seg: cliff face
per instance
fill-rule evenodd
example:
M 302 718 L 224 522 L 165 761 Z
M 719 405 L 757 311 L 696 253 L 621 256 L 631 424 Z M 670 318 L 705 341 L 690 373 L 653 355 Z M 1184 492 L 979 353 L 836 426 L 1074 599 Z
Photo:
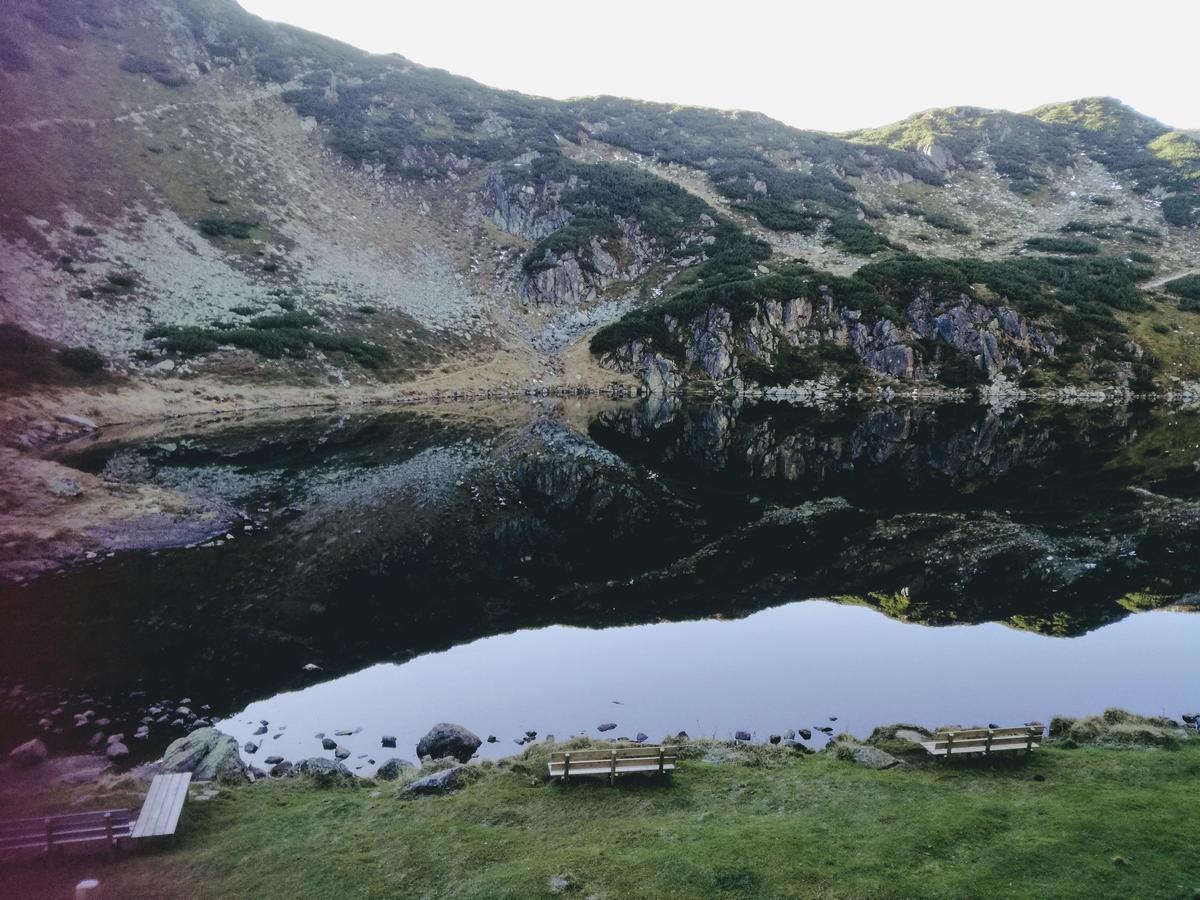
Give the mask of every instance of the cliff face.
M 1036 252 L 1054 259 L 1131 259 L 1162 284 L 1200 259 L 1200 187 L 1185 162 L 1200 152 L 1192 135 L 1171 130 L 1111 100 L 1086 100 L 1018 114 L 960 108 L 927 113 L 889 128 L 835 137 L 801 131 L 760 116 L 602 98 L 561 103 L 497 90 L 394 56 L 371 56 L 323 37 L 260 21 L 226 0 L 12 0 L 0 49 L 0 154 L 0 323 L 58 351 L 75 347 L 93 350 L 110 373 L 169 381 L 184 374 L 328 384 L 402 380 L 500 355 L 536 374 L 573 365 L 587 355 L 570 351 L 620 314 L 630 341 L 602 343 L 595 356 L 658 387 L 746 379 L 746 362 L 772 367 L 791 350 L 842 347 L 882 378 L 927 380 L 960 354 L 985 377 L 1029 370 L 1067 350 L 1114 364 L 1062 370 L 1062 379 L 1118 384 L 1138 354 L 1103 348 L 1043 309 L 1021 304 L 1029 290 L 1002 277 L 992 295 L 919 296 L 919 284 L 882 315 L 858 296 L 759 292 L 757 283 L 801 261 L 830 284 L 904 251 L 928 259 L 1020 260 Z M 1128 341 L 1183 361 L 1180 377 L 1195 376 L 1179 300 L 1160 293 L 1125 326 Z M 671 302 L 701 288 L 724 295 L 681 311 Z M 659 341 L 638 329 L 652 320 Z M 1079 319 L 1098 314 L 1075 303 Z
M 687 321 L 664 315 L 665 329 L 681 352 L 672 356 L 658 352 L 636 340 L 606 355 L 605 362 L 618 370 L 640 372 L 652 392 L 668 392 L 681 386 L 686 373 L 740 390 L 754 377 L 746 372 L 746 362 L 774 363 L 792 350 L 833 345 L 850 349 L 867 370 L 896 380 L 936 381 L 940 367 L 928 348 L 939 343 L 968 360 L 982 380 L 1006 371 L 1017 375 L 1042 358 L 1053 357 L 1064 337 L 1047 324 L 1031 324 L 1024 315 L 1002 304 L 988 305 L 963 294 L 950 303 L 940 302 L 926 292 L 919 292 L 907 306 L 899 323 L 885 317 L 866 321 L 861 310 L 847 307 L 826 290 L 815 301 L 804 297 L 759 303 L 750 318 L 735 322 L 729 311 L 716 306 Z

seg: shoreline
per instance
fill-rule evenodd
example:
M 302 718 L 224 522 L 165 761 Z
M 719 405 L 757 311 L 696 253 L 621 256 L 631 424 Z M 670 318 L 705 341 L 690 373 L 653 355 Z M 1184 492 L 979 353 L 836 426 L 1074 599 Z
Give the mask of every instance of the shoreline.
M 297 898 L 405 896 L 519 897 L 874 896 L 1191 896 L 1195 878 L 1193 781 L 1200 758 L 1200 739 L 1191 736 L 1173 749 L 1050 740 L 1027 756 L 929 764 L 895 745 L 897 726 L 865 743 L 838 742 L 829 752 L 801 753 L 784 747 L 695 740 L 672 746 L 680 761 L 669 777 L 627 775 L 610 785 L 601 779 L 550 780 L 545 768 L 551 745 L 539 744 L 514 757 L 461 767 L 443 763 L 401 773 L 397 780 L 343 778 L 329 771 L 246 784 L 194 783 L 175 839 L 106 860 L 102 853 L 69 854 L 7 867 L 8 883 L 28 898 L 65 896 L 81 877 L 98 878 L 108 896 L 202 897 L 285 896 Z M 21 812 L 47 816 L 68 809 L 140 808 L 147 782 L 136 776 L 90 775 L 83 769 L 25 795 Z M 0 792 L 0 815 L 15 814 L 14 791 Z

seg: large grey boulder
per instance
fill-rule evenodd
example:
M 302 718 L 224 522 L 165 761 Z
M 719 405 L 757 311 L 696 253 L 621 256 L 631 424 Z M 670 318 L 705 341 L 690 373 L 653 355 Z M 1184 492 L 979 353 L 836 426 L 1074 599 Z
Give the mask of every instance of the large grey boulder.
M 35 738 L 9 751 L 9 759 L 15 765 L 23 768 L 33 766 L 43 762 L 48 758 L 48 751 L 45 745 L 40 739 Z
M 436 759 L 451 757 L 463 763 L 467 762 L 482 744 L 481 739 L 463 726 L 451 723 L 438 723 L 421 739 L 417 746 L 417 754 L 419 758 L 429 757 Z
M 195 781 L 216 781 L 224 783 L 239 783 L 248 781 L 247 769 L 240 756 L 237 740 L 209 726 L 196 730 L 170 744 L 164 754 L 162 772 L 175 773 L 191 772 Z
M 447 792 L 461 786 L 464 782 L 467 767 L 463 765 L 448 768 L 412 782 L 405 786 L 405 791 L 416 794 L 435 793 Z

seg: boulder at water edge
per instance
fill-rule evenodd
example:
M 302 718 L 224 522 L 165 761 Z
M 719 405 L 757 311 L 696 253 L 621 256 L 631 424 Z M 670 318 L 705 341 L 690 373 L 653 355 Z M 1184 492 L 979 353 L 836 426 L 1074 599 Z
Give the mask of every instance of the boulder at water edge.
M 321 757 L 313 757 L 300 761 L 295 767 L 295 771 L 302 774 L 317 776 L 341 776 L 345 778 L 353 778 L 353 774 L 344 764 Z
M 396 780 L 401 774 L 403 769 L 414 769 L 418 767 L 415 764 L 407 760 L 396 758 L 390 758 L 377 768 L 376 777 L 382 780 Z
M 9 754 L 9 759 L 17 767 L 29 767 L 45 761 L 48 757 L 48 751 L 44 743 L 39 739 L 35 738 L 13 749 Z
M 208 726 L 196 730 L 170 744 L 164 754 L 162 772 L 175 773 L 191 772 L 195 781 L 218 781 L 224 783 L 240 783 L 248 780 L 246 768 L 240 757 L 236 739 Z
M 436 759 L 451 757 L 463 763 L 467 762 L 482 744 L 481 739 L 463 726 L 451 723 L 437 723 L 420 741 L 417 746 L 417 754 L 419 758 L 429 757 Z

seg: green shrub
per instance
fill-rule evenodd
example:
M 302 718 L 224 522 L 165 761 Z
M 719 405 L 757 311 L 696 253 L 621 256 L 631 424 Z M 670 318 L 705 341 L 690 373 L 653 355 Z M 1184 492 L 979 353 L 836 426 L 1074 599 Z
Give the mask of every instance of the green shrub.
M 103 370 L 107 364 L 106 359 L 93 349 L 86 347 L 70 347 L 60 351 L 58 355 L 59 362 L 65 367 L 82 374 L 94 374 Z
M 1086 255 L 1093 255 L 1099 252 L 1099 245 L 1092 241 L 1070 238 L 1040 237 L 1026 239 L 1025 244 L 1029 249 L 1045 252 Z
M 1200 196 L 1188 194 L 1169 197 L 1163 200 L 1161 209 L 1164 217 L 1168 224 L 1180 227 L 1184 227 L 1200 223 Z
M 949 215 L 935 212 L 924 212 L 923 217 L 925 222 L 932 227 L 962 236 L 970 235 L 972 230 L 960 220 Z
M 1190 275 L 1167 282 L 1164 286 L 1165 290 L 1181 298 L 1194 301 L 1200 301 L 1200 275 Z
M 218 218 L 204 218 L 197 221 L 197 226 L 201 233 L 210 238 L 229 237 L 237 239 L 247 239 L 251 237 L 251 230 L 257 226 L 256 222 L 237 219 L 229 220 Z
M 850 253 L 863 256 L 868 256 L 880 251 L 891 248 L 892 244 L 869 225 L 852 215 L 842 215 L 831 221 L 829 231 L 830 235 L 841 244 Z

